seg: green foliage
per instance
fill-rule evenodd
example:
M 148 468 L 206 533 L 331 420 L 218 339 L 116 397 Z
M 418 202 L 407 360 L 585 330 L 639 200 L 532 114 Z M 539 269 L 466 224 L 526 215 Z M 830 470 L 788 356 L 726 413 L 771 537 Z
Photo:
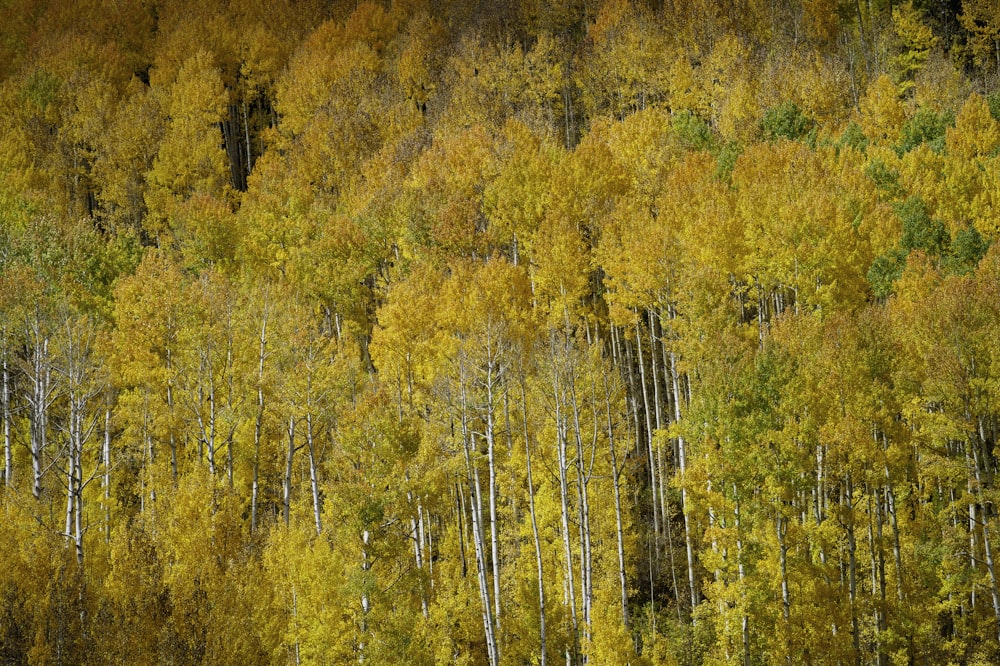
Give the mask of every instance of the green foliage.
M 0 662 L 16 664 L 461 664 L 586 663 L 597 664 L 1000 663 L 999 587 L 984 564 L 999 529 L 993 441 L 1000 421 L 1000 262 L 999 97 L 967 93 L 995 88 L 995 0 L 967 0 L 959 16 L 943 17 L 924 2 L 790 2 L 594 3 L 332 2 L 7 1 L 0 11 L 0 389 Z
M 974 271 L 988 251 L 990 244 L 979 232 L 975 227 L 971 225 L 956 232 L 950 246 L 949 256 L 945 260 L 945 266 L 953 272 L 960 274 L 967 274 Z
M 850 147 L 863 153 L 870 142 L 865 135 L 862 127 L 856 122 L 852 120 L 841 135 L 836 144 L 839 148 Z
M 928 24 L 926 14 L 920 6 L 910 1 L 892 7 L 892 22 L 898 44 L 898 52 L 893 61 L 901 81 L 901 87 L 905 90 L 913 87 L 912 78 L 925 67 L 932 49 L 938 44 L 939 40 Z
M 907 258 L 912 251 L 919 250 L 934 258 L 939 259 L 951 249 L 951 239 L 942 222 L 931 218 L 926 203 L 918 197 L 912 197 L 893 205 L 894 211 L 902 223 L 902 235 L 897 246 L 875 259 L 868 271 L 867 278 L 875 296 L 880 299 L 886 299 L 893 291 L 896 283 L 901 277 L 907 262 Z M 963 247 L 968 241 L 963 238 Z
M 716 178 L 722 181 L 729 181 L 737 161 L 743 150 L 742 146 L 734 142 L 730 142 L 723 145 L 718 151 L 716 158 L 716 168 L 715 172 Z
M 690 111 L 686 110 L 672 116 L 671 129 L 680 140 L 686 150 L 707 150 L 712 148 L 714 141 L 709 124 Z
M 764 138 L 772 141 L 781 138 L 792 140 L 801 140 L 807 138 L 815 127 L 815 122 L 804 114 L 798 105 L 794 101 L 786 100 L 779 105 L 765 110 L 760 126 Z
M 864 172 L 867 177 L 874 183 L 879 192 L 888 199 L 894 199 L 903 195 L 904 191 L 900 183 L 900 175 L 898 171 L 889 167 L 881 158 L 873 158 L 866 166 Z
M 875 296 L 883 300 L 893 292 L 895 284 L 902 276 L 909 254 L 914 251 L 923 252 L 948 272 L 961 275 L 973 272 L 988 251 L 990 244 L 972 225 L 958 231 L 952 239 L 941 220 L 931 218 L 926 203 L 918 197 L 912 197 L 895 204 L 894 209 L 902 224 L 902 233 L 898 246 L 875 259 L 868 272 L 868 281 Z
M 902 222 L 902 237 L 900 241 L 901 249 L 907 252 L 914 250 L 921 250 L 933 256 L 941 256 L 949 245 L 951 239 L 943 223 L 939 220 L 931 218 L 927 205 L 920 197 L 912 197 L 894 205 L 894 210 Z
M 922 107 L 903 125 L 901 141 L 897 149 L 901 155 L 924 143 L 928 144 L 933 151 L 940 154 L 944 151 L 946 130 L 955 125 L 955 115 L 950 111 L 936 112 L 930 108 Z
M 1000 92 L 994 92 L 987 96 L 987 100 L 991 115 L 996 121 L 1000 122 Z
M 875 296 L 880 299 L 885 299 L 892 293 L 894 285 L 902 275 L 905 265 L 907 255 L 902 249 L 896 248 L 876 258 L 869 269 L 867 276 L 868 281 Z

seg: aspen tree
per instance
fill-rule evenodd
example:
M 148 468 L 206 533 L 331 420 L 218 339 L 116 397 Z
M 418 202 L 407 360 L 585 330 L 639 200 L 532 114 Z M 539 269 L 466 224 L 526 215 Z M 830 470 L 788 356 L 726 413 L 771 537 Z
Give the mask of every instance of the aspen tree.
M 200 50 L 185 61 L 170 89 L 166 109 L 170 120 L 166 125 L 156 156 L 146 177 L 148 186 L 145 197 L 148 213 L 144 221 L 146 231 L 163 243 L 169 243 L 176 228 L 177 205 L 187 201 L 192 195 L 199 194 L 225 200 L 228 196 L 228 179 L 224 153 L 218 144 L 217 125 L 224 113 L 224 93 L 220 76 L 210 54 Z
M 84 490 L 98 475 L 101 464 L 99 455 L 89 455 L 89 443 L 95 436 L 99 420 L 102 415 L 98 398 L 105 389 L 104 378 L 100 376 L 100 365 L 96 349 L 99 332 L 95 324 L 85 317 L 75 317 L 70 311 L 61 315 L 63 332 L 58 358 L 54 363 L 54 369 L 64 380 L 68 413 L 65 417 L 66 459 L 66 482 L 67 498 L 64 536 L 74 544 L 77 562 L 82 566 L 84 561 Z M 91 469 L 84 469 L 89 462 Z

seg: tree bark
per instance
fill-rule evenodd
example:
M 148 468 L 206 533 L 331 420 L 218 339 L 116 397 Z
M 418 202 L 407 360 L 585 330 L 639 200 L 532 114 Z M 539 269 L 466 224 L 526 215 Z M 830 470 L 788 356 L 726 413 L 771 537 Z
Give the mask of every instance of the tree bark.
M 456 512 L 456 521 L 458 525 L 459 549 L 461 555 L 462 575 L 463 579 L 468 576 L 468 570 L 466 552 L 466 539 L 465 535 L 468 528 L 468 519 L 466 515 L 465 499 L 465 493 L 462 491 L 460 482 L 456 482 L 455 486 Z
M 48 350 L 49 339 L 41 331 L 41 326 L 36 318 L 30 325 L 32 340 L 30 369 L 31 393 L 28 399 L 31 409 L 30 434 L 33 481 L 32 491 L 35 498 L 40 499 L 42 490 L 41 485 L 43 473 L 43 457 L 47 447 L 48 409 L 52 402 L 51 371 Z
M 495 350 L 493 340 L 487 340 L 487 351 L 486 406 L 486 433 L 488 462 L 489 484 L 490 533 L 491 543 L 491 561 L 493 577 L 494 620 L 496 632 L 500 633 L 501 619 L 499 541 L 497 511 L 497 481 L 495 451 L 494 394 L 494 384 L 497 379 L 494 356 Z
M 251 502 L 251 533 L 255 533 L 258 525 L 259 481 L 259 473 L 264 416 L 265 412 L 264 375 L 266 355 L 267 327 L 269 311 L 265 304 L 258 341 L 259 341 L 257 386 L 257 407 L 254 428 L 254 455 L 252 469 Z
M 685 539 L 687 558 L 688 580 L 690 591 L 690 598 L 692 611 L 697 605 L 697 590 L 695 578 L 695 558 L 690 518 L 687 503 L 686 489 L 682 483 L 681 490 L 681 506 L 684 518 Z M 670 357 L 670 366 L 672 390 L 674 394 L 674 422 L 680 422 L 680 407 L 681 401 L 679 376 L 675 354 L 671 350 Z M 678 456 L 678 465 L 682 478 L 686 472 L 686 443 L 683 436 L 677 436 Z
M 981 525 L 983 536 L 983 545 L 987 571 L 989 576 L 991 597 L 994 613 L 998 640 L 1000 640 L 1000 591 L 998 587 L 997 578 L 990 533 L 989 519 L 984 510 Z M 972 449 L 972 460 L 975 477 L 977 502 L 983 506 L 983 481 L 981 469 L 982 464 L 976 443 L 970 440 L 966 445 Z M 980 421 L 980 433 L 982 430 L 982 425 Z
M 531 455 L 531 440 L 529 436 L 526 392 L 522 376 L 521 387 L 522 422 L 526 457 L 526 469 L 527 475 L 529 508 L 536 562 L 536 573 L 538 582 L 539 610 L 540 666 L 546 666 L 547 638 L 545 610 L 545 596 L 542 551 L 534 500 L 535 495 L 532 472 Z
M 857 610 L 857 572 L 855 524 L 852 476 L 848 471 L 846 478 L 845 500 L 848 508 L 847 522 L 848 550 L 848 581 L 852 628 L 852 638 L 854 654 L 854 662 L 860 665 L 861 657 L 859 620 Z
M 168 347 L 166 350 L 166 365 L 168 376 L 166 391 L 166 398 L 168 411 L 172 419 L 174 410 L 173 379 L 172 350 Z M 168 440 L 171 453 L 171 467 L 172 481 L 175 487 L 178 481 L 177 442 L 173 426 L 171 425 L 168 436 Z
M 110 496 L 111 484 L 110 480 L 111 464 L 111 409 L 109 405 L 105 411 L 103 448 L 102 453 L 103 473 L 102 486 L 105 509 L 105 535 L 106 543 L 110 543 L 111 535 L 111 516 L 112 510 Z
M 567 602 L 569 606 L 573 636 L 573 659 L 579 652 L 579 625 L 576 606 L 576 594 L 573 567 L 573 557 L 569 525 L 567 439 L 567 431 L 568 427 L 562 412 L 563 399 L 559 379 L 558 358 L 556 351 L 555 333 L 551 333 L 550 342 L 552 354 L 553 390 L 555 409 L 554 413 L 556 429 L 557 460 L 559 471 L 561 532 L 564 550 Z
M 6 346 L 1 352 L 3 354 L 2 363 L 2 396 L 0 396 L 0 400 L 2 400 L 2 408 L 4 447 L 4 459 L 5 463 L 4 472 L 4 482 L 6 487 L 10 488 L 13 484 L 13 475 L 12 446 L 10 420 L 11 416 L 10 403 L 10 380 Z
M 627 631 L 630 627 L 630 623 L 624 549 L 624 535 L 621 504 L 620 477 L 622 470 L 619 466 L 617 453 L 615 445 L 615 435 L 612 417 L 610 388 L 606 374 L 604 380 L 607 434 L 612 467 L 612 484 L 615 512 L 617 554 L 618 558 L 618 574 L 623 625 Z
M 570 375 L 568 379 L 570 405 L 572 409 L 574 437 L 576 448 L 576 468 L 580 543 L 581 597 L 584 626 L 584 639 L 589 642 L 591 635 L 592 582 L 592 552 L 589 505 L 589 487 L 590 471 L 585 466 L 585 448 L 583 442 L 579 403 L 576 390 L 576 381 L 575 362 L 572 357 L 573 351 L 567 339 L 566 351 L 569 362 Z M 597 421 L 595 416 L 593 440 L 591 447 L 592 456 L 596 449 Z M 585 653 L 582 661 L 587 662 Z
M 319 484 L 317 458 L 315 444 L 313 425 L 313 415 L 308 412 L 305 418 L 306 422 L 306 442 L 309 458 L 311 491 L 313 510 L 314 524 L 317 536 L 322 533 L 321 505 L 319 491 Z
M 293 463 L 294 455 L 296 450 L 295 443 L 295 420 L 293 416 L 290 416 L 288 421 L 287 430 L 287 435 L 288 443 L 285 460 L 285 470 L 283 479 L 282 508 L 283 520 L 287 528 L 290 520 L 291 482 L 292 484 Z
M 640 326 L 637 318 L 635 325 L 636 348 L 639 367 L 639 375 L 643 405 L 647 451 L 653 514 L 653 529 L 658 551 L 659 547 L 660 521 L 658 499 L 658 480 L 656 476 L 656 466 L 653 446 L 652 425 L 643 350 Z
M 496 636 L 493 609 L 487 577 L 486 550 L 482 522 L 481 488 L 478 467 L 471 458 L 474 447 L 474 436 L 470 430 L 468 420 L 469 416 L 464 363 L 460 365 L 461 423 L 466 470 L 470 489 L 470 502 L 472 537 L 477 565 L 477 577 L 482 605 L 482 616 L 490 666 L 498 666 L 500 658 Z

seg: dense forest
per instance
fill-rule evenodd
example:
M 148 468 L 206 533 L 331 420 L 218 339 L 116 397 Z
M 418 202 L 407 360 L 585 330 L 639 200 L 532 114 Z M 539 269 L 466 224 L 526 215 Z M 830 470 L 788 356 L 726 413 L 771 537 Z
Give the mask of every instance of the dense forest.
M 0 626 L 2 664 L 681 664 L 991 664 L 1000 661 L 1000 511 L 997 440 L 1000 429 L 1000 212 L 1000 4 L 995 0 L 594 0 L 364 1 L 0 0 Z

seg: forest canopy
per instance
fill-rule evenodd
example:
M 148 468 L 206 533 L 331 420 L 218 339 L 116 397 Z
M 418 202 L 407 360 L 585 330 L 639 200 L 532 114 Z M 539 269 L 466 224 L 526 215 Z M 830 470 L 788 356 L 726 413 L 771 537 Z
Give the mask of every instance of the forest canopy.
M 0 661 L 6 664 L 855 664 L 991 664 L 1000 661 L 1000 606 L 997 436 L 1000 426 L 1000 12 L 997 0 L 377 1 L 0 0 Z

